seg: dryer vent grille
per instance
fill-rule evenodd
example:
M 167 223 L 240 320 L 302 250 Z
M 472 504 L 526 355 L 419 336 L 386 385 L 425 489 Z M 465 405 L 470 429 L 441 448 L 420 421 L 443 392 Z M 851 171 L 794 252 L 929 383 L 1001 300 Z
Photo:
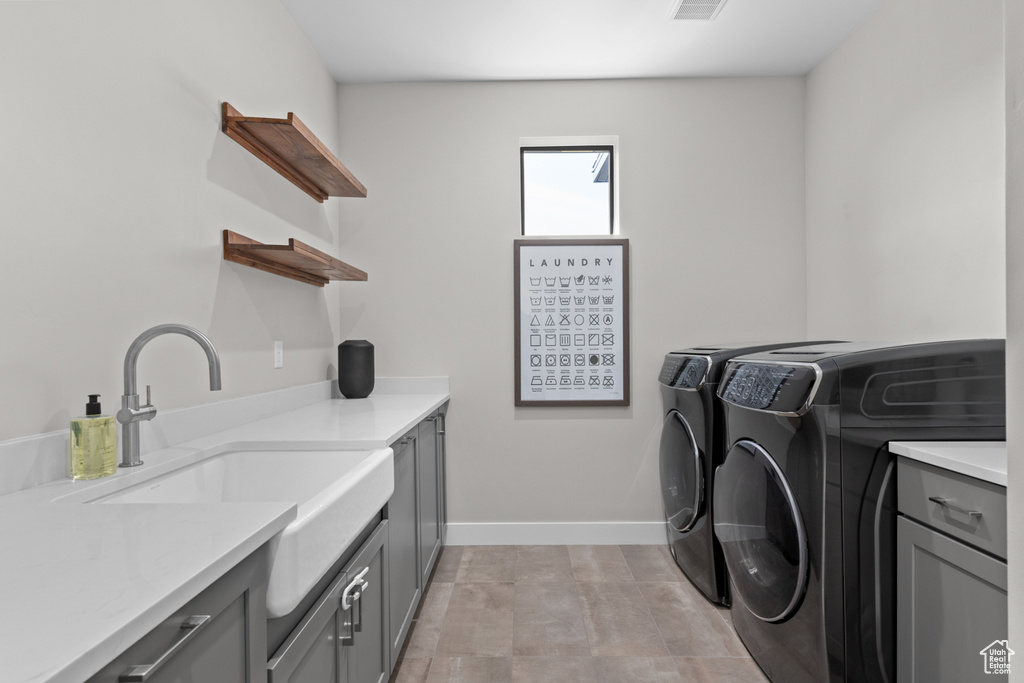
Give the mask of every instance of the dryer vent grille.
M 720 12 L 726 1 L 727 0 L 675 0 L 673 4 L 670 16 L 673 20 L 698 20 L 707 21 L 715 19 Z

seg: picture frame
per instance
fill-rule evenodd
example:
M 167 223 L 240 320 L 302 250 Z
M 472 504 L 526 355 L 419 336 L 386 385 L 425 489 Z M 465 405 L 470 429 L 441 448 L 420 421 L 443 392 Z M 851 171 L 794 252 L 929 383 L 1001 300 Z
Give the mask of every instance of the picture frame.
M 515 407 L 591 406 L 630 406 L 629 246 L 627 238 L 552 239 L 516 239 L 514 245 L 515 338 Z

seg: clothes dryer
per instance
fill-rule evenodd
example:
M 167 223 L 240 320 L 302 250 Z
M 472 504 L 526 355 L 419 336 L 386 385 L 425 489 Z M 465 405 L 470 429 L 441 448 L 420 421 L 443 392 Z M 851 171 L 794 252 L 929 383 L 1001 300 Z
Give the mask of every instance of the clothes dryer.
M 660 445 L 660 472 L 669 548 L 678 566 L 696 587 L 712 602 L 729 605 L 729 594 L 722 551 L 714 537 L 711 499 L 714 470 L 721 464 L 724 453 L 724 431 L 716 391 L 726 361 L 740 355 L 804 344 L 809 342 L 710 345 L 671 352 L 666 355 L 659 376 L 665 414 Z
M 895 683 L 895 466 L 887 444 L 895 440 L 1000 440 L 1005 438 L 1005 343 L 1001 340 L 969 340 L 906 345 L 840 344 L 794 348 L 737 357 L 727 364 L 719 388 L 729 449 L 716 475 L 713 504 L 716 534 L 721 544 L 733 591 L 732 617 L 737 633 L 763 670 L 774 683 Z

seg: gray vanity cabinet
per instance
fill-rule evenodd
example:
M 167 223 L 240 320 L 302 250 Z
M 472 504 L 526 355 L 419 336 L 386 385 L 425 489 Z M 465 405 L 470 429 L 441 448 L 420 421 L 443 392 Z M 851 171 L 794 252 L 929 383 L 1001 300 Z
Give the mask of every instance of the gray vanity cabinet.
M 901 513 L 897 523 L 897 683 L 957 683 L 1006 681 L 1009 676 L 997 673 L 1002 650 L 1006 645 L 1008 617 L 1007 612 L 1006 516 L 1004 488 L 969 477 L 901 458 L 898 462 L 898 506 Z
M 389 526 L 387 520 L 383 520 L 309 610 L 284 643 L 266 665 L 268 683 L 379 683 L 387 681 L 389 670 L 386 617 L 387 611 L 388 540 Z
M 149 683 L 169 683 L 211 681 L 222 683 L 253 683 L 265 681 L 267 557 L 265 546 L 244 560 L 138 641 L 89 679 L 87 683 L 110 683 L 126 681 L 145 681 Z

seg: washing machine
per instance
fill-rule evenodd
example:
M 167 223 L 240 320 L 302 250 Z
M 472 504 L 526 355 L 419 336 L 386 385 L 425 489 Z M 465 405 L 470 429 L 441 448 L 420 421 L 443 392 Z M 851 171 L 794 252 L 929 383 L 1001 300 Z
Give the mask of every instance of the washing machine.
M 695 586 L 712 602 L 729 605 L 729 593 L 721 549 L 714 537 L 710 502 L 714 472 L 724 457 L 724 432 L 716 392 L 725 362 L 739 355 L 800 345 L 808 342 L 758 343 L 709 345 L 671 352 L 666 355 L 659 376 L 665 415 L 660 444 L 660 472 L 669 548 L 679 567 Z
M 1001 440 L 1005 438 L 1005 343 L 1001 340 L 969 340 L 916 344 L 838 344 L 801 347 L 742 356 L 727 362 L 719 387 L 728 451 L 716 474 L 713 503 L 715 533 L 721 545 L 732 589 L 732 618 L 737 634 L 773 683 L 895 683 L 895 482 L 895 464 L 886 444 L 895 440 Z

